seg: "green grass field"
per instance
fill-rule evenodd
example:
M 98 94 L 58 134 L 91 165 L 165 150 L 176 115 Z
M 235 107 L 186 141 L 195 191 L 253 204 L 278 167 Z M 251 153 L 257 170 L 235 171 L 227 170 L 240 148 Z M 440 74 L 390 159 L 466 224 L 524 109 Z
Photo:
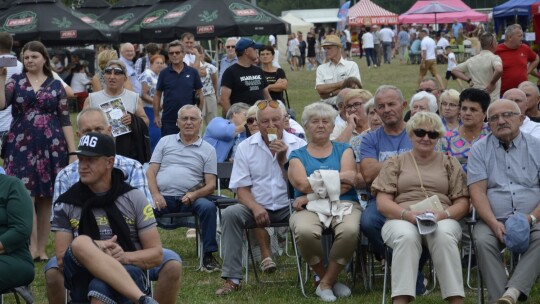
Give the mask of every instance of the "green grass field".
M 171 248 L 180 254 L 184 260 L 184 271 L 181 290 L 177 298 L 177 303 L 320 303 L 319 299 L 314 295 L 314 290 L 311 286 L 311 280 L 308 284 L 308 292 L 311 296 L 304 299 L 296 283 L 295 268 L 291 265 L 282 265 L 278 262 L 279 272 L 264 277 L 278 281 L 278 283 L 256 284 L 251 274 L 249 284 L 244 284 L 242 291 L 223 298 L 215 297 L 214 292 L 222 282 L 218 273 L 209 274 L 195 271 L 198 264 L 194 239 L 187 239 L 185 235 L 186 229 L 178 229 L 172 231 L 160 230 L 162 240 L 164 247 Z M 401 88 L 406 99 L 410 99 L 416 88 L 416 83 L 418 76 L 419 65 L 399 65 L 396 59 L 391 65 L 384 65 L 380 68 L 368 70 L 364 59 L 359 63 L 363 85 L 373 93 L 380 84 L 391 84 Z M 288 66 L 284 66 L 289 82 L 289 94 L 291 105 L 295 110 L 299 119 L 304 106 L 319 99 L 314 88 L 315 84 L 315 71 L 307 71 L 291 72 Z M 380 303 L 382 296 L 382 276 L 377 276 L 374 289 L 370 291 L 364 289 L 361 279 L 358 279 L 351 298 L 338 300 L 337 303 Z M 37 263 L 36 268 L 36 275 L 32 288 L 36 303 L 47 303 L 43 270 L 45 263 Z M 438 286 L 432 294 L 418 298 L 417 303 L 442 303 Z M 540 294 L 537 286 L 534 286 L 532 296 L 529 303 L 540 303 Z M 465 303 L 475 303 L 475 292 L 466 288 L 467 297 Z M 51 234 L 48 250 L 50 256 L 54 255 L 54 248 Z M 347 285 L 351 283 L 350 278 L 344 273 L 341 278 Z M 5 297 L 5 303 L 15 303 L 14 298 L 10 295 Z M 290 258 L 282 258 L 278 261 L 290 264 L 295 262 Z M 438 70 L 443 76 L 447 65 L 439 65 Z M 450 88 L 458 88 L 457 83 L 451 82 Z M 62 289 L 54 292 L 64 292 Z

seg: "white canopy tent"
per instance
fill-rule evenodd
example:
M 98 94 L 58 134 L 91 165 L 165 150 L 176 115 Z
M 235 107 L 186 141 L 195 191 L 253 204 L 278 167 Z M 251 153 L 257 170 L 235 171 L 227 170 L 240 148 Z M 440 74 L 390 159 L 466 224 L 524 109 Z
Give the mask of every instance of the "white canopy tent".
M 296 33 L 300 30 L 303 34 L 305 40 L 307 33 L 314 25 L 313 23 L 307 22 L 293 14 L 289 12 L 281 17 L 280 18 L 291 25 L 291 33 Z M 279 53 L 279 59 L 280 63 L 286 61 L 287 49 L 287 45 L 288 35 L 277 35 L 277 46 Z

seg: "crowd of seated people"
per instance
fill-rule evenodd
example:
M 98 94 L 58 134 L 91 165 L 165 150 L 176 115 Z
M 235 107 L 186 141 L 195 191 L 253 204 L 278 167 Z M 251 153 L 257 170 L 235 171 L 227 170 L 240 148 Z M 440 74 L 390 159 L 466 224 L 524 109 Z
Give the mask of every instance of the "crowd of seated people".
M 270 274 L 280 267 L 271 247 L 268 225 L 275 222 L 288 223 L 301 256 L 314 272 L 315 294 L 325 303 L 354 295 L 342 278 L 362 236 L 368 240 L 371 255 L 391 271 L 392 303 L 409 303 L 425 293 L 424 265 L 431 259 L 441 290 L 441 298 L 450 303 L 464 303 L 463 261 L 473 259 L 484 276 L 490 303 L 513 304 L 527 299 L 540 272 L 537 230 L 540 161 L 534 152 L 540 148 L 539 87 L 526 79 L 540 61 L 520 42 L 520 26 L 509 26 L 507 41 L 497 46 L 492 35 L 470 25 L 455 23 L 439 30 L 439 47 L 455 44 L 471 44 L 470 58 L 485 58 L 483 69 L 493 69 L 488 80 L 461 64 L 453 74 L 471 86 L 462 90 L 444 90 L 436 78 L 421 78 L 417 92 L 406 97 L 398 86 L 383 84 L 370 93 L 358 76 L 342 77 L 316 85 L 333 104 L 317 101 L 303 107 L 299 123 L 283 101 L 285 89 L 293 90 L 281 69 L 272 67 L 274 49 L 245 38 L 227 40 L 233 73 L 224 74 L 241 79 L 239 62 L 261 79 L 258 92 L 247 92 L 241 81 L 225 81 L 231 102 L 223 119 L 215 114 L 219 95 L 217 68 L 212 68 L 204 49 L 195 45 L 194 35 L 187 34 L 164 49 L 167 56 L 159 55 L 161 46 L 149 43 L 147 56 L 136 56 L 136 45 L 122 43 L 119 54 L 107 48 L 97 54 L 97 71 L 93 78 L 87 77 L 85 65 L 73 65 L 72 91 L 52 71 L 66 73 L 59 57 L 50 58 L 43 43 L 32 41 L 23 46 L 21 71 L 0 67 L 0 108 L 12 106 L 13 120 L 2 142 L 5 174 L 0 177 L 0 293 L 13 290 L 25 295 L 35 275 L 34 263 L 43 262 L 48 303 L 65 303 L 64 286 L 73 302 L 95 302 L 176 303 L 182 275 L 181 255 L 162 246 L 157 226 L 175 229 L 180 225 L 167 226 L 164 215 L 185 211 L 197 216 L 202 244 L 200 271 L 219 272 L 223 281 L 214 293 L 220 297 L 241 291 L 244 276 L 242 270 L 244 230 L 251 229 L 261 251 L 260 265 L 253 265 Z M 238 203 L 224 209 L 218 221 L 215 192 L 218 163 L 222 162 L 233 162 L 229 185 Z M 93 88 L 76 120 L 76 144 L 66 99 L 74 92 L 80 95 L 89 83 Z M 499 261 L 503 247 L 522 257 L 509 277 Z M 410 61 L 423 51 L 415 32 L 410 32 Z M 480 218 L 471 236 L 465 219 L 474 209 Z M 167 122 L 173 134 L 147 133 L 151 120 L 157 129 Z M 174 87 L 170 81 L 183 73 L 199 76 Z M 50 231 L 54 232 L 54 256 L 50 259 L 45 249 Z M 323 50 L 333 55 L 342 46 L 332 43 L 331 39 L 323 41 Z M 333 240 L 326 253 L 320 239 L 327 230 L 332 232 Z M 0 33 L 0 52 L 11 49 L 10 38 Z M 524 51 L 523 62 L 508 62 L 509 53 Z M 218 258 L 217 231 L 221 231 L 222 259 Z M 156 281 L 151 299 L 146 280 Z M 175 122 L 159 119 L 163 109 Z M 320 65 L 324 70 L 346 58 Z M 233 99 L 242 90 L 243 103 Z M 180 97 L 187 99 L 171 106 L 171 101 Z M 196 94 L 180 92 L 185 85 Z M 262 68 L 253 64 L 260 55 Z

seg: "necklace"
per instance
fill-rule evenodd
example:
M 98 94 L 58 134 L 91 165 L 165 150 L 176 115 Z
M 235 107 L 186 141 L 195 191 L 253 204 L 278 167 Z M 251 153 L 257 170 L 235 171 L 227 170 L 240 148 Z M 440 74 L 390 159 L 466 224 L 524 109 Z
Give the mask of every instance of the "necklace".
M 470 133 L 466 132 L 465 127 L 461 126 L 459 132 L 461 137 L 462 137 L 469 142 L 471 142 L 475 140 L 480 134 L 481 133 L 481 129 L 477 131 L 475 130 L 474 132 Z

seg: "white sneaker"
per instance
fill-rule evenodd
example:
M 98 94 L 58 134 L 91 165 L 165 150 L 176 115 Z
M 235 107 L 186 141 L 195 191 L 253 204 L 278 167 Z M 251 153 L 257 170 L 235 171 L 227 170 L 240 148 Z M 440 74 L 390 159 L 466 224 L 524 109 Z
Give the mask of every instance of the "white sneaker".
M 337 299 L 332 290 L 333 289 L 329 289 L 321 290 L 320 284 L 316 289 L 316 295 L 320 297 L 322 301 L 327 302 L 333 302 Z
M 351 295 L 351 291 L 349 287 L 348 287 L 344 284 L 339 282 L 335 282 L 334 287 L 333 285 L 332 290 L 335 296 L 340 298 L 344 297 L 348 297 Z

